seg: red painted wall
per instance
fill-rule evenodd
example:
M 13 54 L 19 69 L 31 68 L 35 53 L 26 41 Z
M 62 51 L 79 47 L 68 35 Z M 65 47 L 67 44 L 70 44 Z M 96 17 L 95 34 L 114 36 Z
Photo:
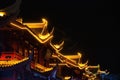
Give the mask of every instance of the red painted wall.
M 0 58 L 1 62 L 3 60 L 9 60 L 18 59 L 18 60 L 22 59 L 22 55 L 21 57 L 18 53 L 14 52 L 2 52 Z

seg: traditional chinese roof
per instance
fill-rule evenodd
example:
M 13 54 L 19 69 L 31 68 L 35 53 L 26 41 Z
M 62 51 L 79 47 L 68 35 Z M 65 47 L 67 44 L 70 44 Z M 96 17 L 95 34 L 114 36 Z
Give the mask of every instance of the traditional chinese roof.
M 22 1 L 20 0 L 16 0 L 16 3 L 13 5 L 5 9 L 1 10 L 0 11 L 0 17 L 3 21 L 2 22 L 2 26 L 1 28 L 0 26 L 0 30 L 2 30 L 17 29 L 23 31 L 27 31 L 31 36 L 39 42 L 39 44 L 47 45 L 49 47 L 52 52 L 52 57 L 56 57 L 60 62 L 64 64 L 68 67 L 73 67 L 78 69 L 79 70 L 83 70 L 85 71 L 84 75 L 92 80 L 92 78 L 96 78 L 96 75 L 99 73 L 107 73 L 103 71 L 102 72 L 99 68 L 101 67 L 97 66 L 90 66 L 88 65 L 88 61 L 87 61 L 84 63 L 83 64 L 81 60 L 80 60 L 82 55 L 83 54 L 79 53 L 79 51 L 77 56 L 73 55 L 75 56 L 69 56 L 71 55 L 67 56 L 63 55 L 64 54 L 59 51 L 61 51 L 63 47 L 64 41 L 60 42 L 62 43 L 57 44 L 53 44 L 52 41 L 52 40 L 54 36 L 53 34 L 54 28 L 53 28 L 50 33 L 47 28 L 48 24 L 47 20 L 43 18 L 42 21 L 43 22 L 33 23 L 25 23 L 21 20 L 23 19 L 16 19 L 16 15 L 15 17 L 10 17 L 14 14 L 12 13 L 17 13 L 18 11 L 16 10 L 20 7 L 16 5 Z M 20 68 L 22 66 L 26 65 L 30 65 L 30 67 L 34 70 L 38 71 L 39 72 L 44 72 L 51 71 L 53 68 L 54 67 L 50 68 L 46 67 L 36 62 L 32 62 L 30 63 L 31 59 L 32 60 L 30 56 L 29 57 L 25 57 L 20 59 L 4 60 L 1 59 L 0 62 L 0 70 L 15 69 Z M 98 69 L 96 73 L 95 74 L 90 71 L 89 69 L 96 69 L 96 68 Z M 78 62 L 75 62 L 77 61 L 72 58 L 78 58 Z M 92 77 L 91 79 L 91 72 L 93 76 Z M 15 6 L 17 8 L 14 8 Z M 14 9 L 12 10 L 13 7 Z M 4 24 L 5 21 L 5 26 Z M 11 19 L 8 19 L 9 18 Z M 1 23 L 0 25 L 1 26 Z M 6 26 L 8 27 L 5 27 Z
M 12 21 L 10 22 L 10 26 L 21 29 L 22 30 L 26 30 L 36 39 L 38 39 L 36 40 L 42 44 L 48 42 L 50 39 L 51 41 L 52 36 L 53 38 L 53 33 L 54 27 L 50 33 L 47 31 L 47 20 L 43 19 L 42 18 L 43 23 L 39 23 L 35 24 L 36 23 L 21 23 L 16 20 L 17 21 Z M 39 31 L 38 32 L 38 30 L 39 30 Z
M 28 61 L 30 59 L 28 58 L 24 58 L 20 60 L 16 60 L 4 61 L 0 61 L 0 69 L 2 70 L 7 68 L 11 68 L 19 65 L 20 67 L 21 65 L 22 64 Z

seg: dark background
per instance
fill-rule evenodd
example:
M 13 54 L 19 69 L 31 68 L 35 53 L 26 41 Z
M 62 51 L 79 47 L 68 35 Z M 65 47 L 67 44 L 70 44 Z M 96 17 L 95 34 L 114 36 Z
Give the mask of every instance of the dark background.
M 64 48 L 62 52 L 64 53 L 62 54 L 77 54 L 78 51 L 82 53 L 83 55 L 83 61 L 88 60 L 90 65 L 95 65 L 99 64 L 101 65 L 101 69 L 105 70 L 106 69 L 112 73 L 118 73 L 120 72 L 119 68 L 120 66 L 119 57 L 120 59 L 119 52 L 119 44 L 118 46 L 119 39 L 118 41 L 119 35 L 118 37 L 119 30 L 115 30 L 115 27 L 120 25 L 118 23 L 118 18 L 115 14 L 115 10 L 114 12 L 112 1 L 104 2 L 106 1 L 100 0 L 101 1 L 95 0 L 23 0 L 21 4 L 21 9 L 19 16 L 22 17 L 24 22 L 40 22 L 42 18 L 46 18 L 48 21 L 48 25 L 50 28 L 54 27 L 55 29 L 55 40 L 57 41 L 64 40 L 65 42 Z

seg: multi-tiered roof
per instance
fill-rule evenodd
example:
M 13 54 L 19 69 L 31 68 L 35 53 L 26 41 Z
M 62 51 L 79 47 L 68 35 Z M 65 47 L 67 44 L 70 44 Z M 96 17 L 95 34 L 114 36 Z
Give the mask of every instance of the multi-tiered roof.
M 87 61 L 84 63 L 82 63 L 81 58 L 82 58 L 82 54 L 78 52 L 77 55 L 64 55 L 64 53 L 59 52 L 61 51 L 63 47 L 64 41 L 63 41 L 58 44 L 53 44 L 52 42 L 54 35 L 53 36 L 54 28 L 49 32 L 47 26 L 48 28 L 48 22 L 46 19 L 42 19 L 42 22 L 34 23 L 24 23 L 22 19 L 20 19 L 15 16 L 13 17 L 14 10 L 12 13 L 8 11 L 8 12 L 5 10 L 1 10 L 0 13 L 1 22 L 0 27 L 0 31 L 2 36 L 3 36 L 0 44 L 2 48 L 0 52 L 0 71 L 9 69 L 14 70 L 19 69 L 19 68 L 24 66 L 25 69 L 28 65 L 29 66 L 28 70 L 29 69 L 33 70 L 39 73 L 48 72 L 53 70 L 56 65 L 59 66 L 65 66 L 69 68 L 72 68 L 81 72 L 82 74 L 82 79 L 94 80 L 98 78 L 98 75 L 105 74 L 105 75 L 109 74 L 105 71 L 101 71 L 99 65 L 95 66 L 92 66 L 88 65 L 88 61 Z M 52 58 L 57 59 L 59 62 L 60 63 L 56 62 L 50 63 L 49 60 Z M 94 73 L 93 70 L 96 70 Z M 71 74 L 71 78 L 72 80 L 72 76 Z M 8 44 L 7 42 L 8 40 Z M 7 49 L 9 50 L 6 50 Z

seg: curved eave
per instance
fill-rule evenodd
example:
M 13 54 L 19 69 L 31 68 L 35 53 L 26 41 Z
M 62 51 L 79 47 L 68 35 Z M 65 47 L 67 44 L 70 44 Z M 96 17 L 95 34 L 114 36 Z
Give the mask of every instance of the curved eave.
M 29 58 L 27 58 L 29 57 L 25 58 L 21 60 L 16 60 L 4 61 L 0 61 L 0 70 L 4 70 L 15 69 L 22 66 L 27 64 L 29 62 Z
M 12 23 L 11 21 L 9 25 L 13 27 L 20 28 L 18 29 L 26 30 L 37 40 L 41 43 L 42 43 L 42 44 L 47 42 L 53 38 L 52 32 L 53 32 L 53 31 L 49 34 L 48 32 L 49 35 L 44 35 L 38 36 L 38 34 L 34 34 L 36 33 L 31 30 L 32 27 L 25 25 L 24 25 L 18 21 L 12 21 Z M 43 23 L 39 23 L 39 26 L 40 24 L 41 26 L 40 25 L 39 28 L 40 26 L 41 28 L 43 24 L 44 26 L 43 27 L 44 27 L 45 26 L 47 26 L 47 20 L 46 22 L 43 18 Z M 38 27 L 38 26 L 37 26 L 35 27 L 35 23 L 34 25 L 33 23 L 34 27 L 32 28 L 36 28 Z M 43 33 L 45 28 L 43 28 L 43 31 L 42 29 Z M 32 25 L 32 24 L 31 24 L 31 25 Z M 41 33 L 42 33 L 42 32 L 41 32 Z

